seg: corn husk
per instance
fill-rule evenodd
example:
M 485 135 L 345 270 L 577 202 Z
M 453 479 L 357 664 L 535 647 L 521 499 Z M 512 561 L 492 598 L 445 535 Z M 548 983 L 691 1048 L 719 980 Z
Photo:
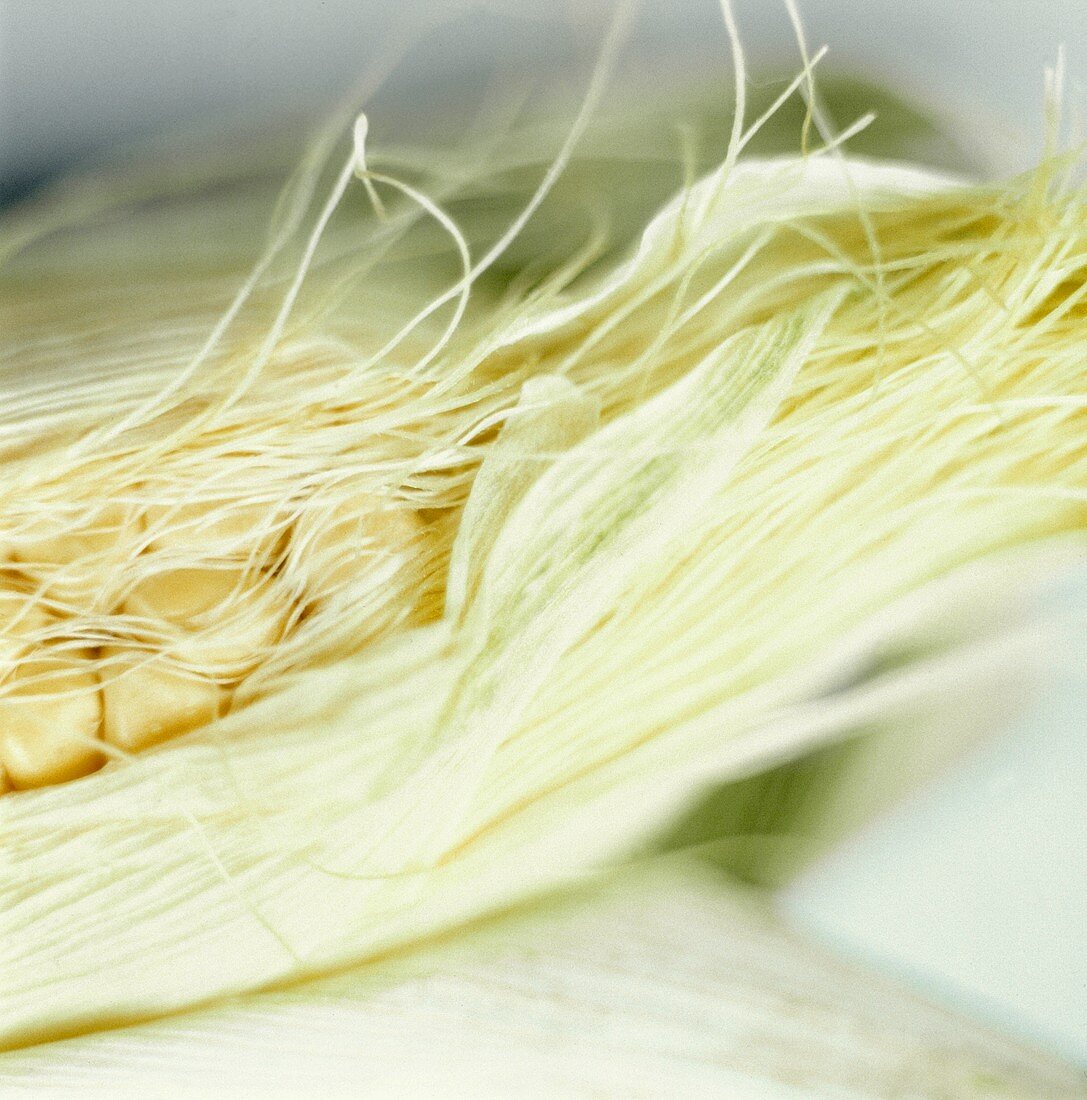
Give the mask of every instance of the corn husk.
M 677 194 L 619 256 L 601 231 L 546 271 L 499 272 L 507 241 L 461 229 L 442 203 L 502 194 L 502 178 L 420 180 L 364 156 L 365 127 L 343 169 L 329 182 L 318 153 L 304 163 L 275 211 L 265 249 L 239 295 L 232 250 L 216 240 L 188 265 L 172 261 L 202 210 L 146 207 L 136 250 L 130 225 L 44 242 L 18 261 L 8 284 L 0 439 L 6 471 L 0 541 L 29 603 L 53 616 L 38 641 L 96 654 L 93 674 L 107 679 L 132 651 L 158 647 L 171 670 L 231 689 L 231 714 L 140 755 L 118 752 L 93 776 L 0 798 L 1 1043 L 11 1048 L 157 1017 L 361 964 L 592 875 L 651 842 L 707 786 L 770 769 L 1051 653 L 1045 633 L 943 628 L 953 606 L 992 626 L 1010 593 L 1082 559 L 1087 448 L 1080 388 L 1084 253 L 1082 201 L 1052 162 L 1027 179 L 982 187 L 909 167 L 820 154 L 724 164 Z M 708 1060 L 697 1005 L 685 1016 L 684 1063 L 652 1046 L 639 1068 L 654 1082 L 690 1071 L 689 1085 L 839 1089 L 843 1095 L 877 1095 L 898 1078 L 949 1094 L 1028 1095 L 1049 1072 L 960 1036 L 935 1040 L 923 1020 L 904 1047 L 877 1017 L 912 1018 L 896 999 L 855 1008 L 849 983 L 798 1044 L 783 1023 L 809 981 L 809 961 L 739 906 L 691 941 L 786 960 L 780 998 L 763 970 L 737 978 L 734 955 L 714 955 L 714 1006 L 736 1003 L 739 1022 L 761 995 L 772 1038 L 766 1064 L 744 1063 L 741 1023 L 723 1065 Z M 165 569 L 241 569 L 220 618 L 243 624 L 256 599 L 278 626 L 234 661 L 185 648 L 131 611 L 133 595 Z M 125 1051 L 170 1049 L 170 1024 L 103 1045 L 53 1049 L 124 1071 Z M 810 1037 L 828 1016 L 861 1021 L 862 1039 L 818 1070 Z M 630 935 L 657 977 L 613 992 L 650 1006 L 679 949 Z M 189 1019 L 175 1038 L 244 1017 L 258 1035 L 290 998 Z M 655 884 L 677 902 L 666 923 L 698 923 L 702 885 Z M 384 221 L 353 206 L 352 174 L 385 195 Z M 466 1036 L 422 1017 L 418 1041 L 461 1048 Z M 549 1054 L 530 1070 L 560 1087 L 573 1070 Z M 615 1083 L 615 1063 L 585 1048 L 583 1064 Z M 11 1082 L 43 1070 L 28 1054 L 8 1061 Z M 381 1032 L 383 1005 L 366 997 L 364 1024 Z M 594 974 L 585 962 L 566 991 L 576 1001 Z M 505 980 L 502 961 L 482 964 L 481 983 Z M 624 912 L 647 906 L 639 887 L 616 902 Z M 642 1046 L 647 1023 L 632 1019 L 624 1043 Z M 468 1051 L 457 1062 L 468 1089 L 478 1068 Z M 864 1050 L 873 1083 L 850 1076 Z M 41 549 L 80 543 L 66 561 Z M 355 1009 L 331 1028 L 363 1026 Z M 556 1008 L 548 1026 L 579 1026 Z M 101 275 L 123 257 L 124 279 Z
M 10 1054 L 0 1061 L 0 1083 L 15 1094 L 51 1090 L 91 1094 L 342 1096 L 604 1095 L 645 1097 L 708 1092 L 741 1097 L 1028 1097 L 1034 1099 L 1082 1095 L 1082 1080 L 1039 1055 L 850 967 L 781 927 L 761 895 L 723 886 L 701 863 L 653 861 L 534 910 L 517 912 L 367 967 L 172 1019 Z

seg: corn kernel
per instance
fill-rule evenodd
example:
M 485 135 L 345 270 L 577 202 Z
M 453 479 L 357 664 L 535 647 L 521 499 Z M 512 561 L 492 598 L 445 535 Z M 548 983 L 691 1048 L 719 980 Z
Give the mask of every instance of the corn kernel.
M 143 515 L 152 550 L 198 549 L 205 557 L 247 561 L 255 549 L 257 560 L 270 562 L 282 547 L 286 532 L 280 527 L 265 529 L 269 516 L 269 507 L 263 504 L 231 504 L 227 507 L 221 502 L 178 505 L 150 505 Z
M 26 654 L 34 646 L 33 638 L 56 619 L 38 603 L 31 603 L 25 594 L 8 589 L 0 589 L 0 668 L 8 668 Z
M 187 675 L 169 666 L 161 656 L 106 647 L 102 655 L 111 662 L 109 673 L 103 673 L 103 737 L 110 744 L 129 752 L 138 751 L 209 723 L 220 714 L 227 693 L 215 682 L 205 677 Z
M 13 679 L 14 689 L 0 698 L 0 761 L 12 786 L 16 788 L 33 788 L 68 781 L 92 772 L 103 763 L 103 755 L 93 744 L 100 736 L 101 700 L 96 676 L 85 658 L 68 654 L 64 659 L 45 657 L 26 662 L 17 671 Z
M 85 523 L 74 528 L 61 524 L 50 525 L 40 522 L 34 530 L 19 533 L 10 540 L 10 553 L 13 560 L 44 585 L 50 595 L 76 605 L 92 605 L 100 595 L 103 571 L 111 565 L 119 564 L 129 556 L 138 541 L 140 522 L 130 510 L 118 505 L 110 505 L 103 508 Z
M 296 524 L 295 545 L 311 564 L 310 573 L 320 578 L 321 592 L 332 592 L 372 575 L 374 567 L 391 554 L 404 553 L 411 557 L 411 545 L 418 537 L 423 525 L 415 512 L 402 509 L 378 508 L 361 512 L 355 507 L 343 506 L 331 514 L 304 514 Z
M 264 591 L 259 599 L 254 589 L 254 578 L 243 569 L 186 568 L 157 573 L 143 580 L 130 595 L 124 606 L 125 612 L 174 628 L 172 639 L 167 643 L 173 655 L 187 664 L 227 676 L 241 675 L 255 664 L 266 649 L 281 637 L 289 609 L 286 599 L 278 603 Z M 272 583 L 268 578 L 260 577 L 263 586 Z

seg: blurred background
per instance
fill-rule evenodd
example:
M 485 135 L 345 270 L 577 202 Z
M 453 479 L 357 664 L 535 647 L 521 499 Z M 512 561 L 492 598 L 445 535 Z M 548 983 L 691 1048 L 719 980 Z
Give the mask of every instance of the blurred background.
M 389 74 L 363 91 L 377 149 L 402 137 L 434 137 L 463 124 L 452 102 L 500 103 L 511 92 L 530 110 L 536 99 L 575 103 L 614 7 L 603 0 L 457 2 L 442 0 L 94 0 L 0 0 L 0 203 L 15 203 L 63 173 L 107 161 L 129 147 L 231 128 L 241 135 L 304 127 L 368 75 Z M 847 951 L 876 962 L 935 995 L 1087 1062 L 1087 767 L 1085 653 L 1072 653 L 1067 667 L 997 724 L 978 749 L 923 781 L 910 797 L 851 829 L 845 841 L 805 864 L 780 896 L 791 918 Z M 855 148 L 867 154 L 907 157 L 963 174 L 996 175 L 1029 167 L 1043 146 L 1043 74 L 1065 48 L 1067 121 L 1074 129 L 1087 71 L 1087 5 L 1080 0 L 912 0 L 799 0 L 810 47 L 830 46 L 819 77 L 835 120 L 843 125 L 871 105 L 880 116 Z M 646 0 L 629 27 L 618 86 L 630 109 L 685 103 L 661 133 L 673 165 L 678 158 L 677 123 L 698 120 L 704 163 L 719 155 L 728 126 L 732 67 L 716 0 Z M 782 0 L 736 0 L 735 10 L 747 56 L 751 99 L 765 105 L 801 64 L 796 39 Z M 1054 608 L 1087 604 L 1087 574 L 1048 597 Z M 802 832 L 804 798 L 793 775 L 785 786 Z
M 610 0 L 399 0 L 321 0 L 309 4 L 293 0 L 1 0 L 0 5 L 0 179 L 10 195 L 75 162 L 99 156 L 104 149 L 167 129 L 227 117 L 255 122 L 317 108 L 350 87 L 363 71 L 405 39 L 416 41 L 395 83 L 395 96 L 419 107 L 498 59 L 539 75 L 540 57 L 556 79 L 579 47 L 592 49 L 592 36 L 612 8 Z M 800 6 L 811 44 L 831 47 L 825 68 L 885 83 L 956 129 L 970 150 L 998 169 L 1026 166 L 1040 143 L 1043 68 L 1055 62 L 1059 45 L 1066 46 L 1073 93 L 1087 48 L 1087 6 L 1076 0 L 912 0 L 803 0 Z M 729 73 L 720 9 L 714 0 L 645 0 L 629 42 L 648 75 L 665 82 L 701 74 L 727 88 Z M 798 52 L 781 0 L 738 0 L 735 6 L 752 72 L 794 71 Z

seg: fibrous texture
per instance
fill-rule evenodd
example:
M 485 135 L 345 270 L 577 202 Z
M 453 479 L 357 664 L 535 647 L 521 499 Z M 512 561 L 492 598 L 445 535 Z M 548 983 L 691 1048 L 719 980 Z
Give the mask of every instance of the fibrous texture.
M 297 229 L 317 176 L 303 172 L 284 202 L 247 293 L 202 347 L 201 319 L 215 314 L 230 283 L 222 271 L 158 273 L 114 300 L 47 257 L 10 285 L 2 418 L 5 641 L 0 755 L 14 792 L 0 800 L 1 1036 L 8 1045 L 161 1014 L 351 963 L 576 877 L 648 836 L 707 781 L 744 775 L 842 735 L 910 693 L 945 690 L 970 662 L 865 680 L 873 659 L 963 591 L 1001 587 L 1027 560 L 1049 564 L 1080 556 L 1087 519 L 1087 429 L 1082 374 L 1087 228 L 1082 200 L 1051 165 L 1028 178 L 986 187 L 824 153 L 773 161 L 727 161 L 663 208 L 625 259 L 590 271 L 591 251 L 509 287 L 488 283 L 468 238 L 424 190 L 366 165 L 359 128 L 355 150 L 309 240 L 332 253 L 282 269 L 281 243 Z M 361 254 L 342 221 L 326 225 L 355 172 L 390 204 Z M 368 265 L 399 241 L 392 272 L 367 281 Z M 48 286 L 49 309 L 80 315 L 59 337 L 42 304 Z M 439 236 L 410 237 L 422 218 Z
M 777 1100 L 822 1096 L 875 1100 L 891 1095 L 946 1099 L 1059 1100 L 1078 1095 L 1076 1072 L 857 971 L 785 930 L 766 909 L 766 898 L 730 893 L 705 868 L 667 860 L 636 868 L 560 904 L 508 917 L 464 936 L 337 976 L 148 1024 L 10 1053 L 0 1060 L 0 1086 L 31 1092 L 93 1089 L 104 1082 L 121 1095 L 183 1089 L 194 1094 L 346 1095 L 359 1092 L 387 1096 L 553 1095 L 656 1096 L 709 1094 Z

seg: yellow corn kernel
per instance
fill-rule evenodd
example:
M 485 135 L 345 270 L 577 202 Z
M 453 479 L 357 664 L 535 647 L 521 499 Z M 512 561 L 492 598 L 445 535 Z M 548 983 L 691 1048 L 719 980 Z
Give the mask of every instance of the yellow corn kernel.
M 20 666 L 9 685 L 9 693 L 0 698 L 0 761 L 12 786 L 16 788 L 32 788 L 64 782 L 90 773 L 101 765 L 104 757 L 94 744 L 101 732 L 101 700 L 96 676 L 85 658 L 68 654 L 64 659 L 53 657 L 37 658 Z
M 52 564 L 66 564 L 84 557 L 99 555 L 111 549 L 127 530 L 139 531 L 139 522 L 119 505 L 109 505 L 99 511 L 85 523 L 74 527 L 64 523 L 48 524 L 43 521 L 30 531 L 20 532 L 10 540 L 16 561 Z
M 25 594 L 9 589 L 0 589 L 0 668 L 8 668 L 26 654 L 33 645 L 33 638 L 56 619 L 36 602 L 31 602 Z
M 281 548 L 286 535 L 283 528 L 266 530 L 270 509 L 265 504 L 234 504 L 224 507 L 222 501 L 181 505 L 151 505 L 145 510 L 144 519 L 150 548 L 154 550 L 198 549 L 205 558 L 222 558 L 245 561 L 255 552 L 257 558 L 266 562 L 272 560 Z
M 103 571 L 111 565 L 120 563 L 131 554 L 138 541 L 140 522 L 131 510 L 118 505 L 107 505 L 84 523 L 74 527 L 61 523 L 51 524 L 41 521 L 31 531 L 19 531 L 8 540 L 11 558 L 45 586 L 50 595 L 77 604 L 91 603 L 100 596 Z
M 307 573 L 320 579 L 320 593 L 327 593 L 381 574 L 381 562 L 389 562 L 394 555 L 413 556 L 412 544 L 420 535 L 423 525 L 416 512 L 404 509 L 382 507 L 376 503 L 373 509 L 360 512 L 358 508 L 343 506 L 332 513 L 304 514 L 296 523 L 294 544 L 310 565 Z
M 174 655 L 188 665 L 229 676 L 242 675 L 281 637 L 289 610 L 288 602 L 269 599 L 266 589 L 257 596 L 252 575 L 241 569 L 183 568 L 154 574 L 140 583 L 125 602 L 125 612 L 163 625 L 172 638 L 167 644 Z M 260 576 L 262 587 L 274 582 Z
M 125 602 L 125 609 L 127 613 L 187 626 L 235 597 L 247 583 L 244 570 L 232 568 L 179 568 L 155 573 L 142 580 L 132 591 Z
M 109 672 L 103 674 L 103 736 L 107 742 L 126 751 L 135 752 L 209 723 L 221 713 L 227 694 L 218 684 L 205 677 L 184 674 L 166 664 L 161 656 L 106 647 L 101 655 L 112 663 Z

